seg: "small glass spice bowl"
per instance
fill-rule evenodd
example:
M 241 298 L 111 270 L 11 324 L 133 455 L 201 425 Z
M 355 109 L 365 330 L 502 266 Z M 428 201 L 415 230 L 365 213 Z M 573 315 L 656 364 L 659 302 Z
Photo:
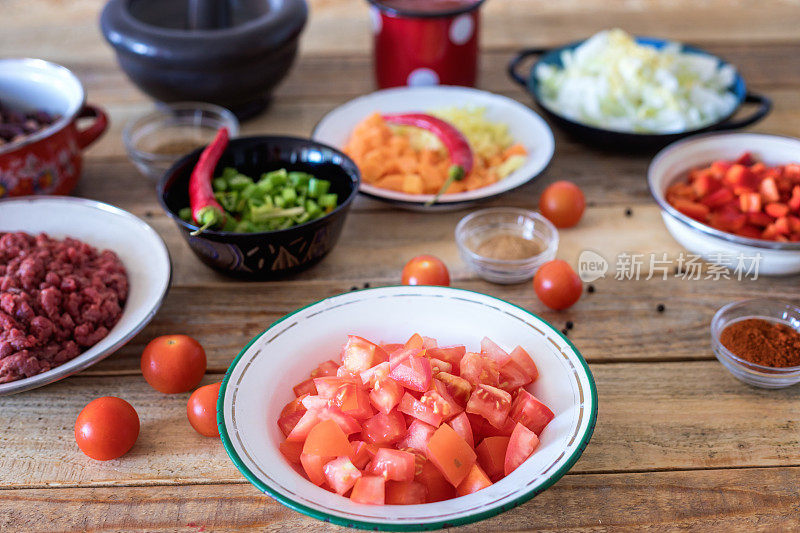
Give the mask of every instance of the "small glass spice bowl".
M 800 382 L 800 366 L 788 367 L 772 367 L 755 364 L 736 356 L 720 342 L 720 336 L 727 326 L 738 321 L 751 318 L 758 318 L 787 325 L 800 331 L 800 307 L 783 301 L 770 299 L 748 299 L 727 304 L 717 311 L 711 322 L 711 334 L 713 351 L 718 360 L 738 379 L 752 386 L 764 388 L 784 388 Z
M 160 104 L 156 110 L 127 123 L 123 131 L 123 142 L 129 157 L 143 175 L 157 181 L 178 159 L 211 141 L 220 127 L 227 127 L 231 138 L 238 136 L 239 123 L 234 114 L 225 108 L 212 104 L 196 102 L 183 102 L 171 104 Z
M 485 209 L 474 212 L 461 219 L 455 230 L 455 238 L 461 256 L 465 263 L 482 278 L 493 283 L 504 284 L 520 283 L 531 278 L 542 264 L 554 259 L 558 247 L 559 237 L 557 229 L 546 218 L 535 212 L 519 208 L 508 208 L 502 207 Z M 532 242 L 538 249 L 536 253 L 523 259 L 499 259 L 481 255 L 479 251 L 488 239 L 505 235 L 520 237 Z

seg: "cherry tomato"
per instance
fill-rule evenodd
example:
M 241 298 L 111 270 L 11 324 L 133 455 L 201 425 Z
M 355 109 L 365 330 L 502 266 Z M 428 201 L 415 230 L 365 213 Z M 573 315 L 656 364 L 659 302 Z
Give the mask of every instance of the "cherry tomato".
M 580 279 L 569 264 L 562 260 L 552 260 L 542 265 L 535 274 L 533 281 L 533 285 L 538 298 L 548 307 L 555 310 L 563 310 L 568 308 L 578 301 L 582 292 L 582 284 Z
M 219 437 L 219 433 L 217 423 L 217 403 L 221 382 L 213 383 L 199 388 L 193 392 L 188 401 L 187 408 L 187 415 L 190 423 L 195 430 L 202 435 L 209 437 Z
M 206 370 L 206 355 L 201 345 L 194 339 L 185 335 L 166 335 L 154 339 L 146 346 L 141 359 L 141 370 L 146 381 L 155 389 L 163 393 L 169 394 L 187 392 L 191 390 L 199 384 Z
M 580 188 L 570 181 L 557 181 L 546 188 L 540 197 L 539 206 L 542 215 L 552 222 L 557 228 L 567 228 L 575 226 L 582 217 L 585 207 L 585 197 Z
M 407 285 L 426 285 L 449 286 L 450 282 L 449 272 L 446 266 L 442 261 L 435 257 L 430 255 L 421 255 L 410 260 L 404 267 L 402 273 L 402 284 Z
M 94 399 L 86 405 L 77 418 L 74 430 L 76 442 L 83 453 L 91 458 L 102 461 L 115 459 L 127 453 L 134 445 L 138 437 L 140 426 L 138 414 L 130 404 L 121 398 L 110 396 Z

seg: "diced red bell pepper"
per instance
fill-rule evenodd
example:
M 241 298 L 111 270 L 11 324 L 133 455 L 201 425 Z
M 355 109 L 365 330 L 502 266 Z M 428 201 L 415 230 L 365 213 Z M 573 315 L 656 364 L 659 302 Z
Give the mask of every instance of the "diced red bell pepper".
M 776 202 L 780 201 L 780 193 L 778 189 L 778 186 L 774 178 L 768 177 L 761 181 L 760 188 L 760 193 L 765 203 Z
M 777 202 L 775 203 L 771 203 L 766 205 L 764 209 L 767 214 L 775 218 L 779 218 L 787 216 L 791 210 L 787 204 Z
M 758 193 L 744 193 L 739 196 L 740 204 L 740 208 L 742 212 L 749 213 L 756 213 L 761 211 L 762 207 L 762 201 L 761 203 L 762 196 Z
M 692 201 L 684 200 L 677 200 L 673 205 L 678 211 L 691 218 L 704 222 L 708 216 L 710 211 L 709 207 L 703 204 Z
M 700 199 L 700 203 L 710 208 L 718 207 L 724 205 L 729 202 L 735 200 L 735 196 L 732 190 L 728 188 L 721 188 L 704 198 Z

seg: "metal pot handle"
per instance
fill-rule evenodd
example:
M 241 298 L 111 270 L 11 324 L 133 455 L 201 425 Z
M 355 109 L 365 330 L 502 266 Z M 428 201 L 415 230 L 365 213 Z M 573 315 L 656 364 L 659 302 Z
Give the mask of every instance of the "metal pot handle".
M 748 104 L 757 104 L 757 109 L 750 116 L 735 120 L 727 120 L 713 127 L 714 130 L 731 130 L 743 128 L 753 124 L 763 119 L 772 110 L 772 103 L 771 99 L 763 95 L 748 92 L 745 97 L 743 103 Z

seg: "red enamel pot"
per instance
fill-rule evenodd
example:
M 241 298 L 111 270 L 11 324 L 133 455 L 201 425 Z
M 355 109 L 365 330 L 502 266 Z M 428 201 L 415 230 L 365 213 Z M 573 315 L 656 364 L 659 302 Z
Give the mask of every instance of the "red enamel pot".
M 62 66 L 38 59 L 0 59 L 0 99 L 7 108 L 24 111 L 42 110 L 59 117 L 54 123 L 17 141 L 0 145 L 0 197 L 39 194 L 69 194 L 76 186 L 80 175 L 82 163 L 82 150 L 98 139 L 108 127 L 108 118 L 100 108 L 85 103 L 85 91 L 77 77 L 70 71 Z M 82 119 L 91 120 L 91 124 L 78 126 L 77 122 Z
M 368 0 L 371 5 L 371 15 L 374 38 L 374 56 L 376 81 L 379 88 L 402 86 L 453 85 L 474 86 L 476 82 L 480 23 L 480 8 L 484 0 Z

